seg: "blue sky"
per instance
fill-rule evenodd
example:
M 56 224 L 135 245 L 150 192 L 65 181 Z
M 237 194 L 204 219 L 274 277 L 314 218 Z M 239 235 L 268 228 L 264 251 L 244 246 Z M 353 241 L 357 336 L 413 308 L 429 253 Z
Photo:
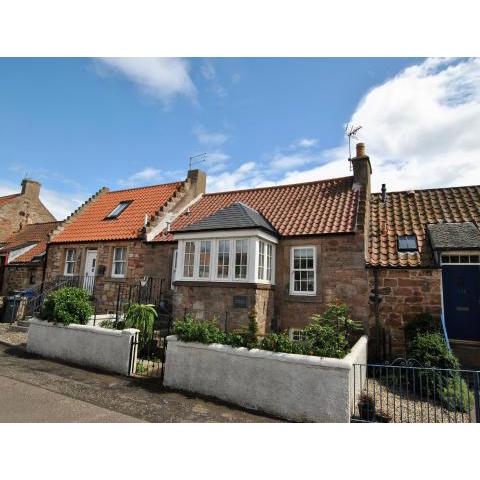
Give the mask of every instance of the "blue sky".
M 367 144 L 374 171 L 374 188 L 385 182 L 389 190 L 480 183 L 480 141 L 477 136 L 480 125 L 480 65 L 477 59 L 293 59 L 198 59 L 23 59 L 0 59 L 0 195 L 16 191 L 24 172 L 43 183 L 43 199 L 58 218 L 62 218 L 102 186 L 117 189 L 184 179 L 190 155 L 207 152 L 207 161 L 199 166 L 208 172 L 208 191 L 216 191 L 319 179 L 350 174 L 344 132 L 346 122 L 363 125 L 358 138 Z

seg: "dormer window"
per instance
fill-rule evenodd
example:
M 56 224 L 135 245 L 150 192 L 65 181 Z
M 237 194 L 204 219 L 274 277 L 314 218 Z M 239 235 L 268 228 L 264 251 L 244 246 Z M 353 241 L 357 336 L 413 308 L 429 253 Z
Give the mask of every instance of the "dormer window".
M 398 251 L 401 252 L 413 252 L 418 251 L 417 239 L 416 235 L 399 235 L 398 238 Z
M 119 216 L 132 202 L 131 200 L 127 201 L 123 201 L 118 204 L 105 218 L 106 220 L 110 220 L 118 218 Z

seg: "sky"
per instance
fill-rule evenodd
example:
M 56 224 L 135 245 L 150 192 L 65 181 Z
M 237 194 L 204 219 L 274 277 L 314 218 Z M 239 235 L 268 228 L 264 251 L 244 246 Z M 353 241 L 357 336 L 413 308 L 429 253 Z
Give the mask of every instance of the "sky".
M 21 179 L 26 175 L 42 182 L 42 200 L 58 219 L 62 219 L 103 186 L 115 190 L 181 180 L 186 177 L 190 156 L 206 153 L 205 161 L 193 165 L 207 172 L 208 192 L 309 181 L 351 175 L 345 129 L 346 124 L 361 126 L 357 140 L 365 143 L 373 168 L 373 190 L 378 191 L 383 182 L 389 191 L 480 184 L 480 59 L 370 58 L 113 58 L 2 58 L 0 62 L 0 196 L 18 191 Z

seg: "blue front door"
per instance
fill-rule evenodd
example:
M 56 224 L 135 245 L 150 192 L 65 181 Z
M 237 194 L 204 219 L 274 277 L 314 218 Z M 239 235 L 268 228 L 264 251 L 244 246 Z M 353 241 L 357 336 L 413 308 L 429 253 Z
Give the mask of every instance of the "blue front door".
M 458 340 L 469 340 L 480 341 L 480 265 L 443 265 L 442 267 L 443 298 L 445 319 L 447 332 L 449 339 Z

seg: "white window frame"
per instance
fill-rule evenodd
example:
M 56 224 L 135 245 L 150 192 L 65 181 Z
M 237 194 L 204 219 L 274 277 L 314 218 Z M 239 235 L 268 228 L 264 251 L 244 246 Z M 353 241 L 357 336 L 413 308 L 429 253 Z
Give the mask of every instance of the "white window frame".
M 235 281 L 244 281 L 248 280 L 249 276 L 249 262 L 251 253 L 250 242 L 248 238 L 235 238 L 234 241 L 234 249 L 233 262 L 234 264 L 233 277 Z M 237 255 L 237 242 L 242 242 L 242 243 L 246 242 L 246 252 L 240 252 L 241 258 L 245 253 L 246 257 L 246 265 L 241 264 L 239 266 L 241 268 L 245 267 L 245 276 L 238 276 L 236 271 L 237 267 L 236 259 Z
M 172 291 L 175 288 L 174 283 L 176 279 L 177 274 L 178 258 L 178 248 L 173 250 L 172 260 L 172 264 L 171 283 L 171 287 Z
M 295 246 L 292 246 L 290 250 L 290 295 L 301 296 L 315 296 L 317 291 L 317 256 L 316 247 L 312 245 L 299 245 Z M 294 274 L 296 270 L 303 271 L 309 271 L 312 269 L 294 269 L 294 252 L 297 250 L 301 250 L 304 249 L 313 249 L 313 263 L 314 283 L 314 287 L 313 291 L 296 291 L 295 289 Z
M 197 232 L 189 234 L 174 234 L 174 239 L 178 241 L 178 253 L 176 281 L 207 281 L 219 283 L 225 282 L 244 283 L 260 283 L 268 285 L 275 285 L 275 250 L 278 240 L 265 232 L 256 230 L 241 230 L 218 232 Z M 260 241 L 265 242 L 267 252 L 269 243 L 271 245 L 271 281 L 258 279 L 258 250 Z M 246 278 L 236 278 L 235 273 L 236 251 L 236 240 L 247 240 L 247 273 Z M 200 249 L 200 242 L 203 240 L 211 240 L 210 269 L 210 273 L 209 277 L 199 277 Z M 218 276 L 218 262 L 220 245 L 220 241 L 224 241 L 228 242 L 228 277 L 223 277 Z M 184 277 L 185 250 L 187 242 L 193 242 L 195 246 L 194 269 L 193 277 Z
M 195 278 L 196 265 L 197 261 L 196 260 L 198 249 L 198 243 L 194 240 L 187 240 L 183 243 L 182 254 L 181 277 L 185 279 L 192 280 Z M 193 264 L 188 263 L 188 269 L 191 265 L 192 269 L 192 275 L 190 276 L 185 275 L 185 262 L 186 248 L 185 248 L 187 243 L 192 243 L 194 248 L 193 252 Z M 188 252 L 190 258 L 192 254 L 191 252 Z
M 114 247 L 113 249 L 112 260 L 112 266 L 111 277 L 114 278 L 125 278 L 126 276 L 128 264 L 128 251 L 127 247 L 124 247 L 120 246 L 118 247 Z M 124 265 L 124 272 L 121 274 L 115 273 L 115 265 L 118 263 L 123 263 Z M 117 250 L 124 250 L 125 252 L 124 258 L 120 260 L 116 260 L 116 258 L 115 254 Z
M 297 342 L 302 341 L 305 339 L 306 335 L 304 329 L 298 328 L 290 328 L 289 331 L 289 337 L 292 342 Z
M 199 279 L 205 280 L 209 280 L 211 276 L 212 272 L 212 256 L 214 239 L 203 239 L 199 241 L 198 256 L 198 266 L 197 275 Z M 209 258 L 208 263 L 201 264 L 202 249 L 204 244 L 209 244 Z M 208 268 L 208 275 L 200 275 L 201 268 Z
M 74 276 L 75 271 L 76 257 L 75 259 L 76 253 L 76 252 L 75 248 L 67 248 L 65 251 L 64 273 L 64 276 Z M 69 252 L 73 252 L 72 257 L 73 255 L 73 259 L 71 260 L 68 259 L 69 255 Z M 72 271 L 70 274 L 68 271 L 68 267 L 71 263 L 72 267 Z

